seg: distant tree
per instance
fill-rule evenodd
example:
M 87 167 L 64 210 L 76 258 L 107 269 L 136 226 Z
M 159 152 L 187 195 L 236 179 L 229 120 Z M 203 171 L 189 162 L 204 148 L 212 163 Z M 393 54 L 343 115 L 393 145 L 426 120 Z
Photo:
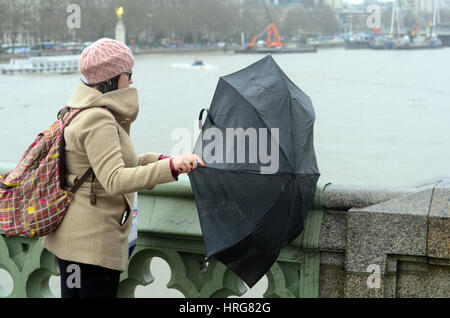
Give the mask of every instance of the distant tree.
M 6 16 L 6 29 L 9 33 L 11 43 L 14 48 L 17 43 L 18 37 L 24 30 L 22 22 L 22 14 L 23 16 L 22 4 L 19 2 L 13 1 L 8 1 L 6 7 L 5 18 Z
M 327 6 L 321 5 L 314 6 L 315 0 L 305 0 L 304 7 L 285 8 L 272 6 L 268 6 L 269 17 L 261 0 L 256 0 L 241 6 L 239 2 L 228 0 L 38 0 L 0 0 L 0 41 L 3 36 L 2 32 L 7 32 L 15 40 L 19 34 L 28 33 L 32 34 L 36 41 L 62 41 L 77 40 L 82 42 L 93 41 L 102 37 L 114 37 L 116 22 L 115 8 L 123 6 L 125 10 L 123 21 L 127 29 L 127 38 L 140 45 L 146 45 L 166 39 L 175 39 L 190 43 L 233 42 L 240 43 L 242 32 L 245 36 L 245 41 L 250 42 L 253 37 L 261 32 L 273 21 L 277 27 L 282 40 L 300 36 L 306 33 L 334 34 L 338 25 L 334 10 Z M 67 6 L 73 2 L 81 7 L 81 29 L 68 29 L 66 23 L 68 15 Z M 31 7 L 28 3 L 35 3 Z
M 317 6 L 310 9 L 306 9 L 299 7 L 288 11 L 281 29 L 285 34 L 291 37 L 298 37 L 305 33 L 322 34 L 336 34 L 338 27 L 338 23 L 335 12 L 334 10 L 327 6 Z
M 6 0 L 0 0 L 0 45 L 3 44 L 6 31 L 8 26 L 7 19 L 7 14 L 6 16 L 7 8 L 8 4 Z

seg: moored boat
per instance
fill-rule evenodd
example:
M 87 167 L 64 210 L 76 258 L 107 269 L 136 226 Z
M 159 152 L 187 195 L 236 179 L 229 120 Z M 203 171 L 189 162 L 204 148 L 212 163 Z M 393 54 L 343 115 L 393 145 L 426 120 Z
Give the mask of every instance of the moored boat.
M 2 74 L 29 73 L 52 73 L 67 74 L 74 73 L 78 71 L 78 66 L 80 55 L 70 55 L 66 56 L 38 57 L 31 57 L 27 59 L 11 59 L 9 64 L 0 64 L 0 70 Z
M 345 48 L 348 49 L 370 48 L 371 43 L 374 41 L 375 36 L 376 35 L 372 34 L 360 33 L 362 34 L 355 34 L 345 38 Z
M 239 49 L 235 49 L 234 52 L 236 54 L 275 54 L 280 53 L 278 54 L 295 53 L 312 53 L 317 52 L 317 47 L 313 46 L 302 46 L 304 47 L 288 48 L 259 48 L 247 49 L 243 48 Z

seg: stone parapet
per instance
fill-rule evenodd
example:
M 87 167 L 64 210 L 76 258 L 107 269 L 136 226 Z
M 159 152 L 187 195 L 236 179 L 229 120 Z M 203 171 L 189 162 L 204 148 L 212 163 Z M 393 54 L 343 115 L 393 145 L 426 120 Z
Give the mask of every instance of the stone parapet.
M 278 259 L 266 275 L 268 285 L 263 297 L 450 297 L 450 178 L 444 178 L 414 187 L 401 189 L 364 187 L 336 185 L 323 181 L 323 176 L 319 181 L 312 209 L 309 213 L 302 233 L 280 252 Z M 127 270 L 122 274 L 119 289 L 119 297 L 134 297 L 135 290 L 138 285 L 150 285 L 154 280 L 149 265 L 153 257 L 160 257 L 167 262 L 171 270 L 171 276 L 167 287 L 177 289 L 187 297 L 222 297 L 243 295 L 247 289 L 246 285 L 232 272 L 219 262 L 211 259 L 207 265 L 203 262 L 205 250 L 195 202 L 188 178 L 181 175 L 178 182 L 157 186 L 153 190 L 139 192 L 139 206 L 138 241 Z M 40 240 L 21 236 L 8 238 L 0 234 L 0 269 L 6 270 L 13 279 L 12 291 L 8 292 L 0 288 L 0 297 L 53 297 L 48 285 L 50 276 L 60 274 L 55 257 L 42 247 Z M 15 165 L 0 163 L 0 174 L 11 170 Z
M 444 178 L 420 186 L 403 189 L 387 189 L 334 185 L 328 185 L 323 194 L 324 213 L 319 243 L 321 254 L 321 274 L 320 297 L 450 297 L 450 223 L 449 219 L 450 205 L 450 179 Z

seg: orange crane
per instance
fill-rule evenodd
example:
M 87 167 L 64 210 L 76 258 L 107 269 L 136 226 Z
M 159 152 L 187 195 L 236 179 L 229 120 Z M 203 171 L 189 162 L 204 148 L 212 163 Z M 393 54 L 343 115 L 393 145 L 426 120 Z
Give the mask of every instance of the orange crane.
M 268 19 L 271 23 L 264 29 L 264 31 L 254 37 L 250 43 L 243 43 L 247 50 L 248 49 L 253 48 L 256 43 L 256 41 L 262 37 L 267 33 L 267 37 L 266 46 L 268 48 L 280 48 L 284 45 L 283 44 L 280 40 L 278 32 L 276 27 L 271 16 L 265 0 L 262 0 Z M 275 36 L 275 40 L 273 42 L 272 40 L 272 36 Z
M 280 40 L 278 32 L 276 27 L 274 23 L 272 21 L 264 30 L 264 31 L 254 36 L 251 42 L 247 44 L 244 46 L 248 49 L 252 48 L 256 44 L 257 40 L 264 36 L 266 33 L 267 35 L 267 39 L 266 44 L 267 48 L 280 48 L 284 45 L 283 44 Z M 273 41 L 271 40 L 274 35 L 275 39 Z

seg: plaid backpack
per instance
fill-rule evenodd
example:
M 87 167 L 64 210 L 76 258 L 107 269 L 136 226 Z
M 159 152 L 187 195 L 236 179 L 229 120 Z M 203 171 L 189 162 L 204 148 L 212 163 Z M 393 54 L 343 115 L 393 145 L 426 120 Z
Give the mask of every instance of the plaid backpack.
M 64 190 L 64 130 L 69 124 L 83 109 L 72 109 L 65 107 L 58 114 L 57 120 L 47 129 L 41 133 L 29 147 L 16 167 L 10 172 L 0 176 L 0 225 L 6 236 L 23 235 L 31 237 L 45 236 L 57 228 L 65 215 L 66 209 L 76 191 L 93 173 L 92 167 L 78 180 L 70 191 Z

